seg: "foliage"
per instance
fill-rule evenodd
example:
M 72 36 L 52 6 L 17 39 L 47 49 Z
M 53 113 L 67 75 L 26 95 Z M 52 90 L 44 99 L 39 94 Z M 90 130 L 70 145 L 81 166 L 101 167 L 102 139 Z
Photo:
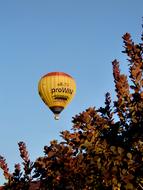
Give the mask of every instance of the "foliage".
M 135 44 L 132 40 L 130 34 L 126 33 L 123 37 L 124 49 L 123 53 L 127 54 L 129 63 L 129 78 L 120 72 L 119 63 L 116 59 L 112 62 L 113 68 L 113 74 L 115 85 L 115 89 L 117 96 L 116 100 L 112 103 L 109 92 L 105 94 L 105 106 L 98 109 L 90 108 L 72 118 L 73 126 L 71 131 L 62 131 L 60 135 L 63 139 L 63 141 L 59 143 L 55 140 L 51 141 L 50 146 L 44 146 L 44 156 L 37 158 L 35 162 L 31 162 L 29 158 L 25 143 L 21 142 L 18 144 L 21 156 L 23 160 L 23 168 L 22 170 L 20 164 L 16 164 L 14 172 L 10 173 L 5 160 L 1 155 L 0 160 L 0 166 L 3 171 L 7 182 L 4 187 L 6 190 L 10 189 L 11 190 L 30 189 L 35 180 L 37 184 L 37 189 L 42 190 L 107 190 L 139 190 L 143 189 L 143 43 Z M 143 34 L 141 37 L 141 41 L 143 41 Z

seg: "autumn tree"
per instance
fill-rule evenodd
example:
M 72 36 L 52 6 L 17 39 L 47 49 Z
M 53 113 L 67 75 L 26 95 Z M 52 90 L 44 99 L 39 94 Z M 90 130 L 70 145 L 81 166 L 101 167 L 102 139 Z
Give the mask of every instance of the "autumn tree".
M 117 95 L 116 100 L 112 102 L 110 94 L 106 92 L 105 99 L 105 106 L 98 108 L 89 108 L 75 116 L 72 120 L 73 126 L 71 131 L 62 131 L 60 134 L 63 139 L 62 142 L 52 141 L 49 146 L 44 146 L 44 156 L 37 158 L 35 162 L 31 162 L 24 142 L 19 142 L 19 148 L 21 156 L 23 160 L 23 167 L 18 164 L 15 165 L 15 169 L 13 173 L 10 173 L 5 159 L 1 155 L 0 160 L 0 166 L 8 183 L 5 183 L 4 189 L 8 190 L 25 190 L 32 189 L 32 184 L 37 183 L 37 189 L 42 190 L 114 190 L 139 190 L 143 189 L 143 42 L 143 34 L 141 37 L 141 43 L 135 44 L 132 40 L 130 34 L 126 33 L 123 37 L 124 49 L 123 54 L 124 52 L 127 56 L 129 71 L 129 77 L 120 72 L 120 63 L 116 60 L 112 61 L 113 69 L 113 73 L 116 95 Z

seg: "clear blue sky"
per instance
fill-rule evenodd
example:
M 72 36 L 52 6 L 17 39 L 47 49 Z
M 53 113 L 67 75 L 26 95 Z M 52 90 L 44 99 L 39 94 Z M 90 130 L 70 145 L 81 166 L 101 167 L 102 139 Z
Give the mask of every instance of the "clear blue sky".
M 116 57 L 121 63 L 122 71 L 126 71 L 127 64 L 125 55 L 120 52 L 123 50 L 122 35 L 126 32 L 131 33 L 134 40 L 138 42 L 140 37 L 143 12 L 143 0 L 134 1 L 128 0 L 56 0 L 1 0 L 0 3 L 0 154 L 6 157 L 10 170 L 13 171 L 14 164 L 21 161 L 18 149 L 17 142 L 22 141 L 26 142 L 31 158 L 33 161 L 39 156 L 43 155 L 43 147 L 53 139 L 59 139 L 59 132 L 63 130 L 70 130 L 72 125 L 71 121 L 73 116 L 91 106 L 99 107 L 103 105 L 104 96 L 107 91 L 111 92 L 113 98 L 115 97 L 111 63 Z M 62 112 L 60 121 L 55 121 L 52 114 L 47 108 L 41 100 L 38 94 L 37 89 L 38 82 L 41 76 L 52 71 L 61 71 L 66 72 L 73 76 L 77 83 L 77 92 L 75 97 L 71 104 Z M 0 172 L 0 184 L 4 182 L 1 170 Z

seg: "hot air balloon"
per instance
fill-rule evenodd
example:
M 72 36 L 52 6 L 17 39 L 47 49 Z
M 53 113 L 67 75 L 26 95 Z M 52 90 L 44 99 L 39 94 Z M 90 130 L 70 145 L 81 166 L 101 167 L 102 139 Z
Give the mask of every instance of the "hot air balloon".
M 47 105 L 54 114 L 55 115 L 55 119 L 57 120 L 59 119 L 59 115 L 64 108 L 68 105 L 73 98 L 75 94 L 76 90 L 76 84 L 74 79 L 70 75 L 63 72 L 50 72 L 42 77 L 39 82 L 38 87 L 39 94 L 44 103 Z

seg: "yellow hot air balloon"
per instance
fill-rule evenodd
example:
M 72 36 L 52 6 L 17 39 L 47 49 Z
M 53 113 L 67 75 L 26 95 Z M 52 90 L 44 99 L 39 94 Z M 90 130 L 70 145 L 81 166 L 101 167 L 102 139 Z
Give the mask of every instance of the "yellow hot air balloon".
M 50 72 L 42 77 L 39 82 L 38 87 L 39 94 L 41 98 L 44 102 L 50 109 L 55 115 L 55 119 L 59 119 L 59 115 L 64 108 L 68 105 L 73 98 L 75 94 L 76 90 L 76 85 L 75 81 L 70 75 L 63 72 Z

